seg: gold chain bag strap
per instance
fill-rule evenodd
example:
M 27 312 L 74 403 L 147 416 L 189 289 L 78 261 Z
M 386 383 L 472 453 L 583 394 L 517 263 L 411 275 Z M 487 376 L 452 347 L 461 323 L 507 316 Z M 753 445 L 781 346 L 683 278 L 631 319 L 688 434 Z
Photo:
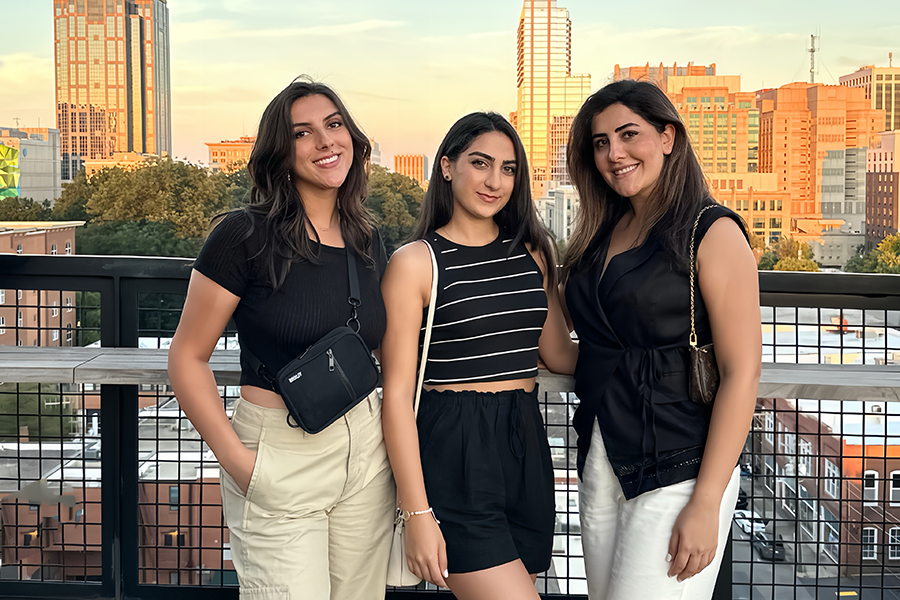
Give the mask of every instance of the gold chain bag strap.
M 405 549 L 405 522 L 398 502 L 388 563 L 387 584 L 391 586 L 416 586 L 422 579 L 412 573 L 408 567 Z M 431 337 L 437 292 L 438 278 L 438 268 L 434 251 L 431 246 L 426 240 L 422 240 L 428 248 L 431 257 L 432 271 L 432 282 L 430 298 L 426 322 L 425 334 L 417 381 L 416 392 L 414 402 L 414 414 L 417 415 L 423 382 L 428 351 Z
M 692 229 L 690 249 L 690 291 L 691 313 L 690 349 L 689 396 L 692 401 L 702 405 L 710 405 L 714 402 L 719 386 L 720 380 L 718 368 L 712 343 L 702 346 L 698 346 L 695 328 L 695 274 L 696 270 L 695 241 L 696 231 L 702 215 L 715 205 L 708 205 L 699 212 Z

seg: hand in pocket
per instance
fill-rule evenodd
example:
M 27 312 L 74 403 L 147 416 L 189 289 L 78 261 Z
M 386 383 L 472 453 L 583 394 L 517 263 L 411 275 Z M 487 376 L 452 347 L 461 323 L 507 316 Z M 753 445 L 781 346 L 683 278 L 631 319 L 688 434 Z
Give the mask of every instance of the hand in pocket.
M 235 482 L 243 493 L 246 495 L 252 477 L 257 456 L 257 451 L 249 449 L 242 445 L 241 448 L 231 462 L 225 469 Z

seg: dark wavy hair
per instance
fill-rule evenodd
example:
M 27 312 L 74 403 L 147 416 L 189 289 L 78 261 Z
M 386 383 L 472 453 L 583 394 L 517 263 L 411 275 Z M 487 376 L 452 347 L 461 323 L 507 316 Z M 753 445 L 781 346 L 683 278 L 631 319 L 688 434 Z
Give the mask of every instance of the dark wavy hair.
M 675 128 L 673 149 L 664 159 L 661 173 L 648 202 L 647 230 L 659 240 L 676 268 L 687 269 L 691 227 L 701 207 L 713 203 L 704 174 L 692 148 L 685 126 L 676 108 L 660 88 L 646 81 L 620 80 L 607 85 L 588 97 L 574 119 L 569 134 L 567 164 L 569 175 L 580 196 L 580 204 L 574 230 L 569 240 L 563 267 L 563 277 L 598 258 L 602 248 L 595 240 L 600 229 L 613 226 L 620 216 L 632 208 L 630 200 L 621 196 L 609 187 L 595 164 L 592 137 L 592 122 L 594 117 L 613 104 L 621 104 L 645 120 L 661 134 L 669 124 Z
M 505 234 L 512 237 L 511 251 L 521 240 L 540 252 L 546 265 L 548 286 L 555 289 L 557 278 L 554 254 L 550 234 L 540 221 L 531 197 L 529 168 L 525 151 L 519 136 L 511 124 L 500 114 L 492 112 L 476 112 L 462 117 L 450 129 L 438 148 L 428 188 L 421 206 L 418 219 L 411 240 L 423 239 L 429 230 L 440 228 L 448 223 L 453 215 L 454 201 L 451 182 L 444 179 L 441 167 L 441 158 L 446 157 L 453 163 L 465 152 L 478 137 L 486 133 L 497 132 L 504 134 L 513 144 L 516 163 L 514 187 L 510 198 L 506 205 L 494 216 L 494 220 Z
M 262 114 L 256 139 L 247 166 L 252 182 L 249 204 L 243 209 L 252 215 L 248 238 L 256 225 L 265 228 L 265 244 L 261 251 L 273 288 L 277 289 L 282 285 L 290 269 L 292 261 L 298 258 L 319 264 L 319 258 L 307 232 L 308 217 L 301 197 L 289 177 L 295 158 L 295 139 L 291 110 L 295 101 L 311 95 L 322 95 L 333 102 L 352 138 L 353 158 L 347 177 L 338 191 L 337 204 L 343 241 L 373 266 L 371 243 L 375 218 L 363 204 L 367 194 L 367 164 L 372 149 L 368 138 L 356 124 L 339 96 L 328 85 L 305 78 L 298 78 L 274 97 Z

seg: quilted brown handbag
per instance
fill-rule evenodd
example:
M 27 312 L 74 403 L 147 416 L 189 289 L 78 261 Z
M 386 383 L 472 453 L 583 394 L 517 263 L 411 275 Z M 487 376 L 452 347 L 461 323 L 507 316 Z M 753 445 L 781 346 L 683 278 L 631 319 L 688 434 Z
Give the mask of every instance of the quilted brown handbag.
M 704 212 L 716 205 L 708 205 L 699 212 L 692 229 L 690 251 L 690 289 L 691 311 L 690 349 L 689 396 L 693 402 L 703 405 L 711 405 L 714 401 L 719 387 L 720 379 L 714 349 L 712 343 L 702 346 L 698 346 L 695 328 L 695 275 L 696 269 L 695 246 L 695 236 L 700 219 Z

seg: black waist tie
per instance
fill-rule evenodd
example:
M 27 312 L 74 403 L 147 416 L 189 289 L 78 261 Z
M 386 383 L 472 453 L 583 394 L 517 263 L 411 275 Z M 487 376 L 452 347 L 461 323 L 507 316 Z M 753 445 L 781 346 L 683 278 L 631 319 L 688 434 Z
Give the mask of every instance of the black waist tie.
M 652 454 L 655 467 L 659 462 L 659 454 L 657 441 L 656 416 L 653 405 L 653 393 L 655 385 L 662 377 L 661 357 L 659 349 L 647 349 L 642 354 L 639 369 L 638 391 L 641 401 L 642 438 L 641 443 L 642 456 L 637 481 L 637 489 L 641 488 L 648 455 Z M 658 481 L 658 470 L 654 469 L 654 478 Z

